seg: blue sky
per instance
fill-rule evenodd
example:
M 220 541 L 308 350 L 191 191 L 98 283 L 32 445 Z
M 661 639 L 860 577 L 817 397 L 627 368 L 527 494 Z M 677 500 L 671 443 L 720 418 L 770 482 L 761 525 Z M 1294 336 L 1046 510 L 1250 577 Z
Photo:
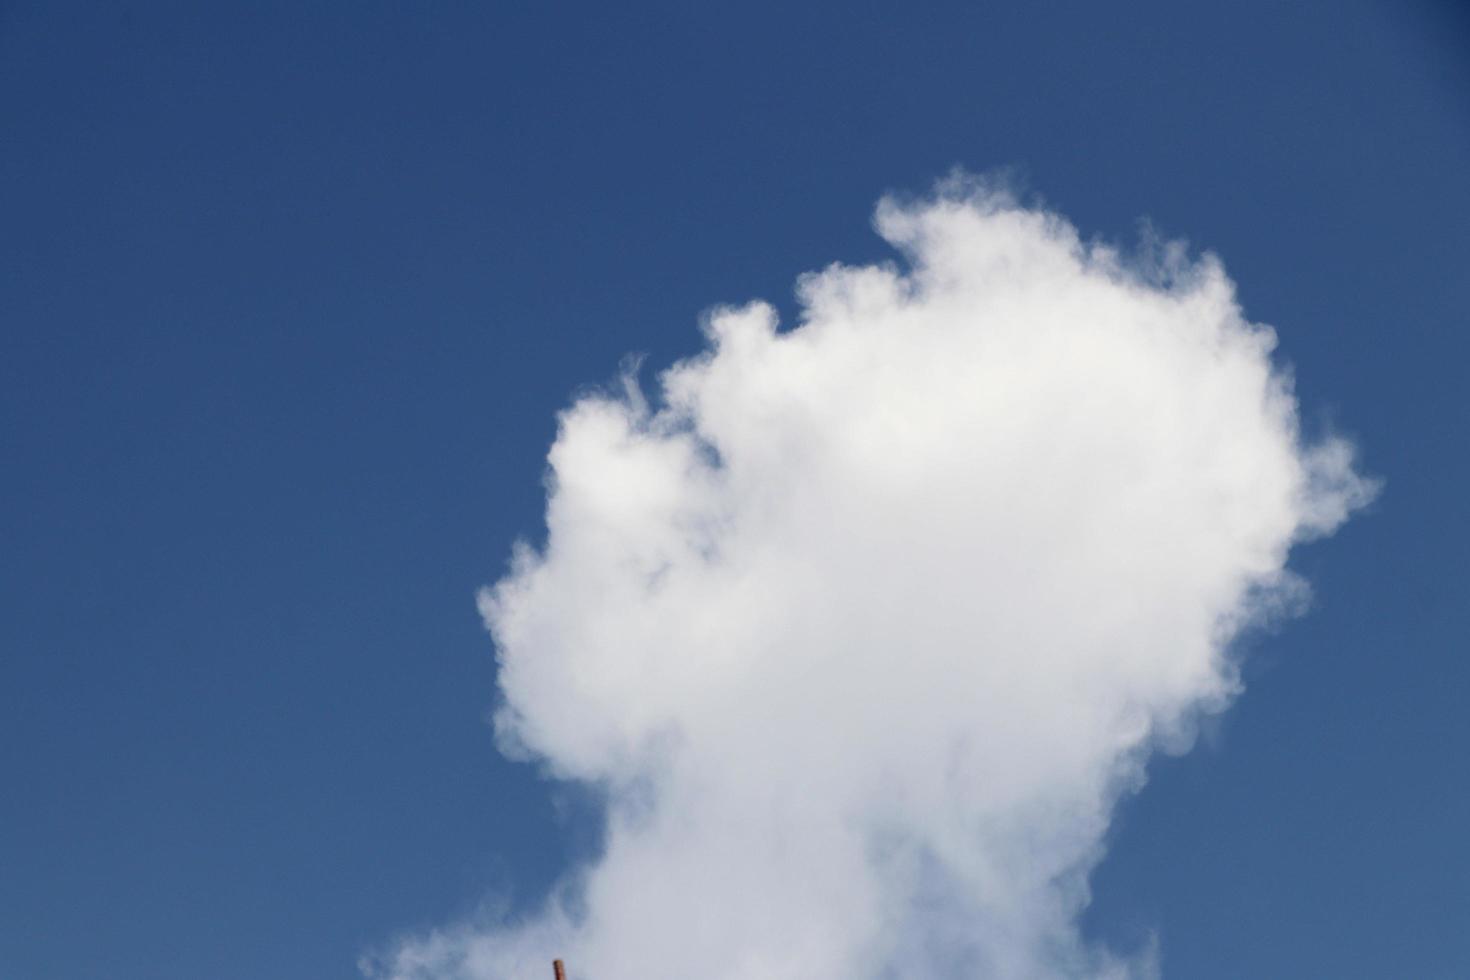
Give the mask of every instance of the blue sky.
M 512 540 L 541 533 L 544 461 L 558 410 L 636 351 L 656 370 L 699 350 L 698 315 L 711 304 L 765 297 L 789 316 L 798 272 L 892 255 L 868 220 L 884 191 L 922 191 L 952 167 L 1008 171 L 1090 235 L 1133 241 L 1139 218 L 1223 257 L 1249 318 L 1276 326 L 1311 432 L 1346 432 L 1387 487 L 1370 512 L 1292 559 L 1316 590 L 1312 613 L 1250 643 L 1245 694 L 1187 757 L 1154 761 L 1147 790 L 1124 804 L 1083 925 L 1091 936 L 1127 944 L 1157 929 L 1167 976 L 1469 976 L 1470 804 L 1466 565 L 1465 311 L 1470 308 L 1470 33 L 1450 6 L 1350 2 L 1291 4 L 836 5 L 260 4 L 252 8 L 9 3 L 0 9 L 0 575 L 0 976 L 20 978 L 356 977 L 356 957 L 401 933 L 455 920 L 496 890 L 529 904 L 596 841 L 584 801 L 497 754 L 487 716 L 496 699 L 494 653 L 474 607 L 475 589 L 502 576 Z

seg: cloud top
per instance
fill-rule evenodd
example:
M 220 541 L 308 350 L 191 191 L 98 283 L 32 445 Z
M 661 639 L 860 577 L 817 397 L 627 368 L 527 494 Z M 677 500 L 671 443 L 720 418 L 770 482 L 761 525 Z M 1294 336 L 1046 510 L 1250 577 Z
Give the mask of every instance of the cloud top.
M 1137 788 L 1150 750 L 1186 739 L 1199 713 L 1222 710 L 1239 686 L 1227 648 L 1241 626 L 1298 591 L 1285 563 L 1294 542 L 1329 533 L 1373 494 L 1344 442 L 1303 443 L 1289 377 L 1273 365 L 1274 332 L 1244 319 L 1221 263 L 1164 244 L 1132 258 L 1081 238 L 1064 219 L 973 181 L 951 181 L 929 199 L 880 203 L 875 228 L 903 255 L 903 265 L 832 266 L 799 279 L 800 321 L 784 331 L 761 302 L 708 315 L 705 352 L 664 372 L 651 406 L 638 391 L 583 397 L 565 412 L 550 457 L 546 546 L 519 549 L 510 573 L 480 598 L 501 662 L 498 731 L 505 749 L 607 793 L 606 851 L 529 921 L 456 926 L 403 944 L 374 968 L 381 977 L 493 980 L 541 976 L 551 955 L 565 956 L 586 980 L 878 980 L 1137 976 L 1151 971 L 1147 955 L 1117 956 L 1084 944 L 1075 926 L 1118 794 Z

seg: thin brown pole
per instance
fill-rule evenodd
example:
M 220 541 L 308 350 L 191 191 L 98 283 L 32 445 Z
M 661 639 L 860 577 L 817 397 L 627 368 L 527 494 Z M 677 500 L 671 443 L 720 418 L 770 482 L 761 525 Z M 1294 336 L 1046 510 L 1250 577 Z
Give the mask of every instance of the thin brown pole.
M 562 960 L 556 959 L 553 964 L 555 976 L 555 980 L 566 980 L 566 975 L 564 965 Z

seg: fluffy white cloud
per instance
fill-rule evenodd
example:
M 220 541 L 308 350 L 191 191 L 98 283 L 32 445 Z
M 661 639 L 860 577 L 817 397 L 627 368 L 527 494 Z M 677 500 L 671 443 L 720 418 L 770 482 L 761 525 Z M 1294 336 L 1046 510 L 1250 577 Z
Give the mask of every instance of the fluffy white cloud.
M 638 395 L 584 397 L 565 413 L 552 451 L 545 551 L 520 550 L 511 573 L 480 600 L 500 656 L 504 703 L 496 722 L 506 749 L 540 762 L 556 777 L 604 786 L 609 802 L 606 851 L 531 922 L 456 927 L 402 945 L 375 968 L 382 977 L 493 980 L 541 977 L 559 954 L 586 980 L 1123 977 L 1150 971 L 1146 956 L 1116 957 L 1082 943 L 1075 926 L 1117 795 L 1139 787 L 1146 754 L 1166 740 L 1186 740 L 1198 713 L 1221 710 L 1239 687 L 1226 647 L 1239 627 L 1295 590 L 1284 563 L 1294 541 L 1329 532 L 1372 495 L 1342 441 L 1303 445 L 1288 377 L 1272 366 L 1273 332 L 1243 319 L 1221 264 L 1168 245 L 1135 259 L 1083 241 L 1063 219 L 971 182 L 953 182 L 925 201 L 880 203 L 875 226 L 906 258 L 905 266 L 832 267 L 800 278 L 801 322 L 782 332 L 763 303 L 708 316 L 708 351 L 665 372 L 653 408 Z

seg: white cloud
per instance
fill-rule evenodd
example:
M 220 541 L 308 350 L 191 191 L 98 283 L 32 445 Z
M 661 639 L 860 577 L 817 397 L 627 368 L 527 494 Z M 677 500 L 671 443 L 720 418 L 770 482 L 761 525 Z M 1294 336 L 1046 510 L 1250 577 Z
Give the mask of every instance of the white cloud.
M 1292 594 L 1285 559 L 1294 540 L 1328 533 L 1373 494 L 1344 443 L 1302 444 L 1289 379 L 1272 366 L 1273 332 L 1243 320 L 1221 264 L 1168 245 L 1139 260 L 1082 241 L 1063 219 L 971 182 L 950 181 L 933 199 L 879 204 L 875 225 L 908 265 L 828 268 L 800 279 L 801 322 L 783 333 L 765 304 L 716 311 L 707 319 L 708 351 L 665 372 L 654 408 L 637 397 L 587 396 L 566 411 L 552 452 L 545 551 L 521 550 L 512 572 L 480 600 L 501 659 L 501 742 L 561 778 L 603 785 L 610 798 L 606 852 L 530 922 L 458 926 L 399 946 L 373 969 L 389 978 L 535 978 L 562 955 L 585 980 L 1128 977 L 1152 971 L 1147 954 L 1117 957 L 1082 943 L 1075 926 L 1117 795 L 1138 788 L 1149 751 L 1187 736 L 1198 713 L 1221 710 L 1239 687 L 1226 647 L 1238 626 Z

